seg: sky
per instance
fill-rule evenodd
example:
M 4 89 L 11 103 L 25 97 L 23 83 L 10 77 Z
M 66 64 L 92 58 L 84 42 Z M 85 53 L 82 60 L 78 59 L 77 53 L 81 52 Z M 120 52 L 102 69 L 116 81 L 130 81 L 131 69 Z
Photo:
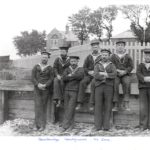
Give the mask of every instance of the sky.
M 99 7 L 106 7 L 104 6 L 115 4 L 113 5 L 141 4 L 141 0 L 0 0 L 0 56 L 5 55 L 10 55 L 11 60 L 12 59 L 16 59 L 20 58 L 16 55 L 17 51 L 14 46 L 13 43 L 13 38 L 18 35 L 20 35 L 20 32 L 25 31 L 30 31 L 33 29 L 37 29 L 35 30 L 41 31 L 45 30 L 47 34 L 55 27 L 59 30 L 65 30 L 65 27 L 68 22 L 68 17 L 75 13 L 76 13 L 81 9 L 86 6 L 92 9 L 93 10 L 98 8 Z M 114 28 L 113 35 L 115 35 L 125 31 L 129 29 L 130 23 L 120 12 L 113 24 Z M 148 4 L 150 1 L 148 0 L 142 0 L 142 4 Z

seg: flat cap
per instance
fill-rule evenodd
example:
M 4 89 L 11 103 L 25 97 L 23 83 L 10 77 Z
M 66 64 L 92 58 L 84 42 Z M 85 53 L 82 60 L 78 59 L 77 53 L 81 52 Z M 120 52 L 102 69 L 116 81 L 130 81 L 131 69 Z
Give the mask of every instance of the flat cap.
M 51 53 L 44 50 L 42 51 L 41 52 L 41 56 L 43 54 L 47 54 L 49 58 L 51 54 Z
M 79 56 L 69 56 L 71 60 L 72 59 L 78 59 L 76 60 L 80 59 Z
M 101 49 L 101 53 L 106 52 L 110 54 L 111 54 L 111 53 L 110 49 Z
M 122 44 L 126 45 L 126 42 L 124 41 L 117 41 L 116 44 L 124 43 Z
M 95 39 L 93 40 L 92 40 L 90 44 L 92 45 L 96 44 L 99 45 L 99 40 Z

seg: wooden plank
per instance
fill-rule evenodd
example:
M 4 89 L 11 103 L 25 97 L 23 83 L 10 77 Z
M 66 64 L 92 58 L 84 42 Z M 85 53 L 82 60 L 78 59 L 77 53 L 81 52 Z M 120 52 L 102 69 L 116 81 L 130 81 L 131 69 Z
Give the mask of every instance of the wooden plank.
M 33 91 L 34 89 L 34 87 L 31 81 L 27 80 L 0 80 L 0 90 L 15 91 Z
M 0 91 L 0 124 L 1 124 L 5 121 L 4 118 L 4 108 L 5 96 L 4 91 Z
M 24 91 L 9 91 L 9 99 L 14 100 L 34 100 L 34 95 L 33 91 L 26 91 L 28 92 Z
M 121 115 L 115 115 L 114 118 L 115 125 L 122 126 L 122 127 L 131 126 L 135 126 L 139 125 L 139 115 L 137 114 L 123 114 Z
M 75 116 L 75 122 L 86 123 L 94 123 L 94 115 L 87 113 L 76 113 Z
M 9 109 L 18 109 L 27 110 L 31 111 L 29 110 L 33 111 L 34 111 L 34 101 L 24 100 L 9 100 L 8 106 L 9 104 Z
M 139 95 L 138 83 L 131 83 L 130 90 L 130 94 L 135 95 Z
M 14 119 L 18 118 L 27 119 L 34 119 L 35 113 L 34 115 L 34 111 L 28 110 L 24 111 L 26 110 L 18 109 L 9 109 L 9 118 L 13 118 Z

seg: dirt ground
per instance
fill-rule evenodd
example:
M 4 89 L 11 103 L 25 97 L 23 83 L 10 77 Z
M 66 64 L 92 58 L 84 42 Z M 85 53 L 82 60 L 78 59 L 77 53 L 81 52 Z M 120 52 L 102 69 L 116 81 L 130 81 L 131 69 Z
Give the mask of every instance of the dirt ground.
M 76 123 L 72 131 L 70 131 L 60 132 L 60 129 L 59 124 L 54 124 L 48 123 L 45 130 L 41 132 L 37 131 L 36 132 L 31 129 L 32 124 L 33 126 L 33 121 L 31 121 L 23 119 L 14 119 L 16 120 L 7 121 L 3 124 L 0 127 L 0 136 L 108 136 L 112 137 L 115 136 L 137 136 L 150 136 L 150 130 L 141 131 L 139 128 L 131 128 L 129 127 L 125 129 L 119 128 L 114 128 L 109 131 L 94 131 L 94 125 L 90 124 L 80 123 Z

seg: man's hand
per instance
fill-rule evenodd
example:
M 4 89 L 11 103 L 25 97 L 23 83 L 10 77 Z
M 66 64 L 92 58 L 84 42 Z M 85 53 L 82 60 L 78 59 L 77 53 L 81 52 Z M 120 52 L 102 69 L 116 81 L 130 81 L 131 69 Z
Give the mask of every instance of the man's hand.
M 108 76 L 107 72 L 99 72 L 100 75 L 105 75 L 103 76 L 107 78 Z
M 124 70 L 117 69 L 117 71 L 119 74 L 119 76 L 123 76 L 124 75 L 128 73 L 126 72 L 128 71 Z
M 46 85 L 44 84 L 39 83 L 38 86 L 39 89 L 41 90 L 45 90 Z
M 150 77 L 144 77 L 144 81 L 146 82 L 150 82 Z
M 69 77 L 73 76 L 71 75 L 73 74 L 68 74 Z
M 59 75 L 57 75 L 57 79 L 60 80 L 61 80 L 61 76 Z
M 94 71 L 88 71 L 88 74 L 92 76 L 94 75 Z

